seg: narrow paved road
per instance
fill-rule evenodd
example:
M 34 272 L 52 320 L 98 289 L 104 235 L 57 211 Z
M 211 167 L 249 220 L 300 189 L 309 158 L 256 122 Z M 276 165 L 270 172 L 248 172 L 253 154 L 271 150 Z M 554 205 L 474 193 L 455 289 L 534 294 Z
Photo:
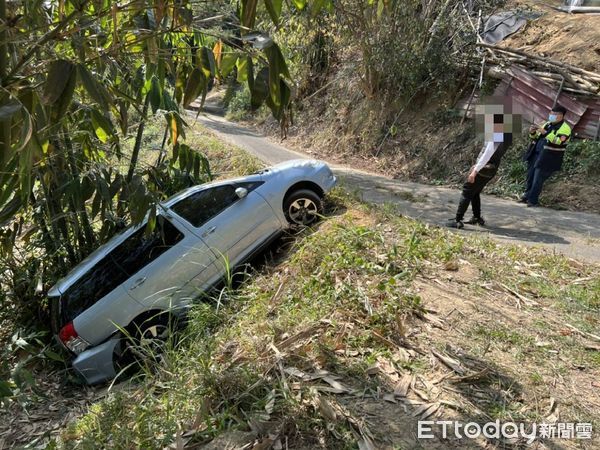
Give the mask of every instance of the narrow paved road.
M 543 208 L 529 208 L 521 204 L 485 194 L 482 198 L 483 213 L 488 225 L 483 228 L 466 225 L 460 233 L 482 233 L 500 241 L 544 247 L 577 259 L 600 263 L 600 216 L 596 214 L 554 210 Z M 397 180 L 347 167 L 331 164 L 342 186 L 351 191 L 356 192 L 363 200 L 377 204 L 394 203 L 402 214 L 432 224 L 441 225 L 454 214 L 460 194 L 459 190 Z M 293 159 L 313 157 L 286 148 L 256 131 L 228 121 L 221 116 L 219 110 L 208 106 L 198 117 L 199 122 L 225 140 L 244 149 L 270 165 Z

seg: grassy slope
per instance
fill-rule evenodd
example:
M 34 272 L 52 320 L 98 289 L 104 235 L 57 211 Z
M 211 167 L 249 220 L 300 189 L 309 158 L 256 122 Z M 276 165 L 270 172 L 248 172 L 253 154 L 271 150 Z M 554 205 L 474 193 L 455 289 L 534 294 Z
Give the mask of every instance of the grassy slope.
M 162 448 L 211 442 L 207 448 L 224 448 L 230 443 L 279 442 L 292 448 L 354 448 L 357 441 L 393 444 L 398 448 L 415 448 L 416 420 L 420 413 L 444 418 L 541 421 L 558 414 L 561 421 L 591 422 L 600 427 L 600 355 L 593 340 L 568 326 L 599 335 L 600 269 L 556 256 L 456 235 L 400 216 L 391 209 L 373 209 L 338 189 L 329 201 L 327 218 L 314 229 L 284 238 L 252 277 L 237 290 L 227 290 L 221 300 L 198 305 L 177 346 L 170 349 L 161 364 L 148 367 L 148 376 L 117 389 L 89 407 L 89 412 L 62 431 L 59 441 L 66 447 Z M 437 444 L 465 448 L 464 441 Z

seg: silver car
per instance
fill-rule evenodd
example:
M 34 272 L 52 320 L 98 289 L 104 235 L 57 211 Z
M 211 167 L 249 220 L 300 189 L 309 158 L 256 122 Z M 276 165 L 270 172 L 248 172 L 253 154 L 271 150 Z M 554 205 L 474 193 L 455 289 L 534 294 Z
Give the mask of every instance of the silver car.
M 297 160 L 287 162 L 245 177 L 195 186 L 176 195 L 161 204 L 154 231 L 150 236 L 146 232 L 146 222 L 129 228 L 92 253 L 49 291 L 52 313 L 52 325 L 59 342 L 74 355 L 72 366 L 90 385 L 116 377 L 116 363 L 124 345 L 123 331 L 137 339 L 153 338 L 165 331 L 165 317 L 183 315 L 199 292 L 206 292 L 222 280 L 230 269 L 244 263 L 278 237 L 283 230 L 294 224 L 307 225 L 316 220 L 322 208 L 322 197 L 336 185 L 336 178 L 325 163 L 313 160 Z

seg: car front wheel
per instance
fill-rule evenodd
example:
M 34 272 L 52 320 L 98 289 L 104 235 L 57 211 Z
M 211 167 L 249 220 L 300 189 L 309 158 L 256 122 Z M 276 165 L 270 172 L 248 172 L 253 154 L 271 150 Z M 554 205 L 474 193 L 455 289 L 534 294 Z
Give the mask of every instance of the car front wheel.
M 288 222 L 293 225 L 308 226 L 317 220 L 323 209 L 323 204 L 322 200 L 314 191 L 307 189 L 301 189 L 290 194 L 284 201 L 284 213 Z

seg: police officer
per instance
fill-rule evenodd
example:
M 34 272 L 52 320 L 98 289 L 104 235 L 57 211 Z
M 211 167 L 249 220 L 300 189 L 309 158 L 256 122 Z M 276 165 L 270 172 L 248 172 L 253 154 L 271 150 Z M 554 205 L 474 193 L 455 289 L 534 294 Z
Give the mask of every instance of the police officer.
M 571 136 L 571 127 L 565 122 L 564 117 L 568 110 L 560 105 L 556 105 L 552 110 L 546 123 L 540 127 L 533 125 L 529 128 L 531 141 L 524 158 L 528 165 L 526 191 L 519 201 L 527 204 L 528 207 L 537 207 L 539 202 L 539 196 L 542 190 L 543 184 L 553 173 L 560 170 L 563 162 L 565 150 Z
M 484 145 L 475 163 L 470 172 L 464 185 L 455 218 L 449 220 L 445 225 L 452 228 L 464 228 L 464 223 L 483 226 L 485 222 L 481 214 L 481 203 L 480 194 L 489 181 L 496 175 L 502 157 L 508 148 L 512 144 L 513 134 L 511 129 L 512 125 L 512 119 L 509 126 L 505 125 L 504 114 L 487 114 L 486 119 L 486 129 L 491 128 L 486 134 Z M 467 221 L 463 222 L 464 215 L 468 208 L 471 204 L 473 216 Z

